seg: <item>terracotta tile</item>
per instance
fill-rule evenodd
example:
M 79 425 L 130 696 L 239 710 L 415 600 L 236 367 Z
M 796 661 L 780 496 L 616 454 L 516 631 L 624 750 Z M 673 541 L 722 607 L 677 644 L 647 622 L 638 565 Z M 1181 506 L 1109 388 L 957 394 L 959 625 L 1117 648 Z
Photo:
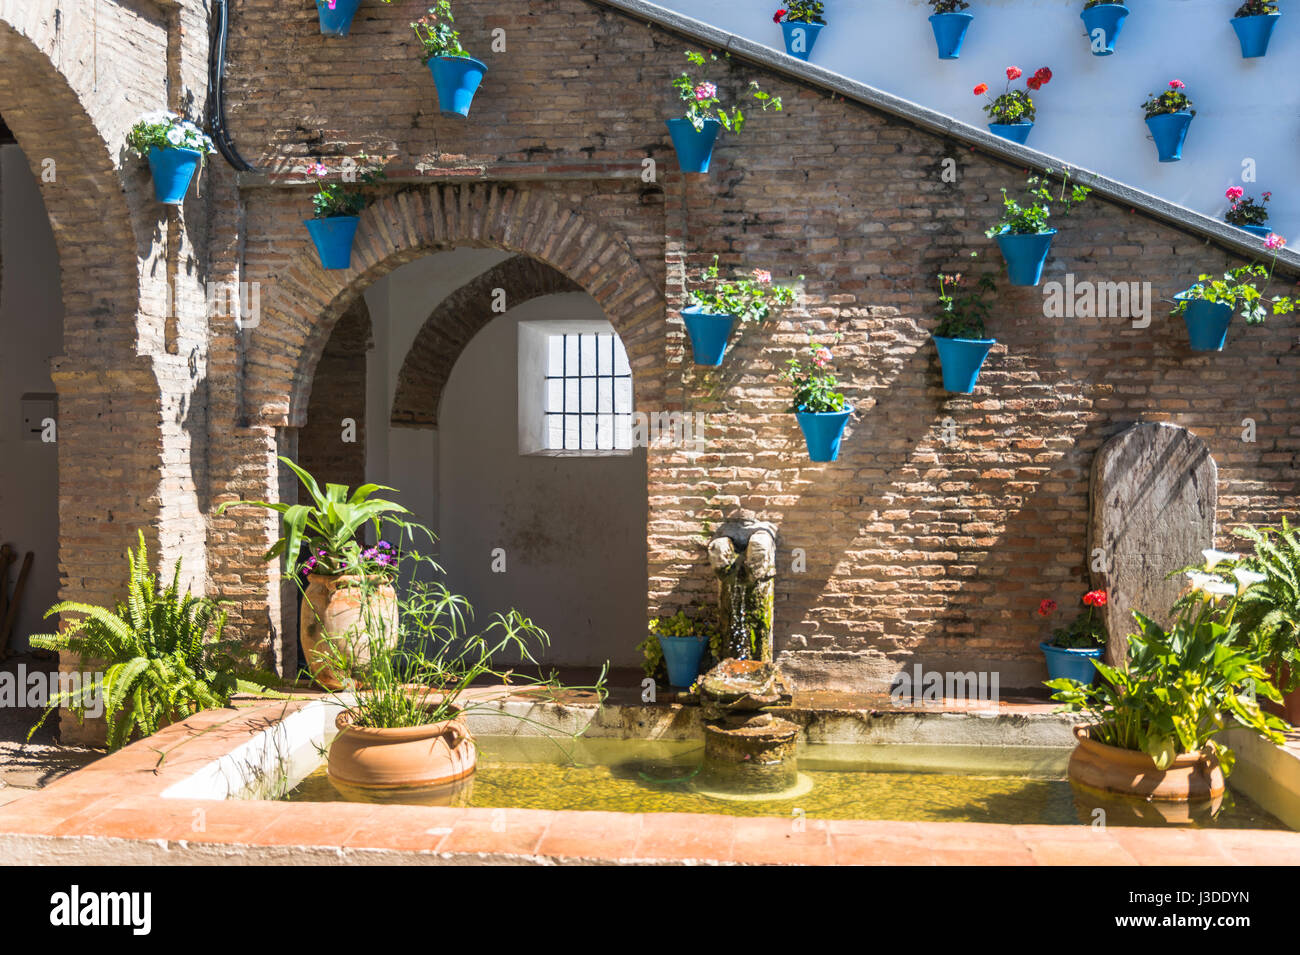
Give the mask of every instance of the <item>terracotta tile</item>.
M 735 818 L 735 832 L 733 846 L 733 857 L 736 862 L 778 864 L 806 864 L 822 865 L 834 863 L 834 856 L 826 823 L 815 819 L 755 818 Z
M 0 832 L 32 834 L 51 834 L 55 828 L 70 820 L 90 818 L 119 801 L 122 797 L 114 793 L 101 793 L 97 795 L 82 793 L 58 794 L 46 791 L 36 793 L 27 798 L 0 808 Z
M 638 859 L 659 859 L 728 861 L 732 858 L 735 824 L 733 817 L 657 813 L 643 815 L 640 835 L 633 853 Z
M 453 830 L 438 847 L 439 852 L 494 853 L 529 855 L 536 854 L 538 846 L 555 813 L 524 810 L 499 809 L 495 810 L 466 810 L 463 817 L 454 824 Z
M 1142 865 L 1230 865 L 1233 860 L 1215 840 L 1218 832 L 1210 830 L 1148 829 L 1112 827 L 1109 831 L 1119 844 Z
M 602 812 L 561 813 L 557 813 L 546 831 L 538 850 L 540 854 L 550 857 L 618 859 L 633 856 L 641 831 L 641 815 L 632 813 Z
M 264 845 L 343 846 L 355 831 L 375 817 L 375 806 L 359 803 L 332 803 L 324 804 L 300 803 L 286 804 L 286 809 L 267 825 L 256 831 L 249 841 Z
M 457 822 L 465 818 L 464 810 L 444 807 L 370 806 L 371 812 L 344 840 L 342 844 L 348 847 L 423 851 L 439 849 L 451 832 Z

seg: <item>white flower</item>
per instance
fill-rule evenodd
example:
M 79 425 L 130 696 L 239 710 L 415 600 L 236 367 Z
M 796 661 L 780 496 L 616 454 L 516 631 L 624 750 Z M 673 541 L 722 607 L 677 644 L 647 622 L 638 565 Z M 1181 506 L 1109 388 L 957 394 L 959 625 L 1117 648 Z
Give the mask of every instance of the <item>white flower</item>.
M 1251 586 L 1266 580 L 1267 576 L 1264 574 L 1250 571 L 1240 567 L 1233 569 L 1232 573 L 1238 583 L 1238 593 L 1243 592 Z
M 1206 560 L 1205 569 L 1212 570 L 1220 563 L 1226 561 L 1236 562 L 1241 559 L 1239 555 L 1219 551 L 1212 549 L 1201 550 Z
M 1192 591 L 1205 593 L 1213 599 L 1223 596 L 1235 596 L 1237 592 L 1236 588 L 1231 585 L 1212 575 L 1195 571 L 1188 571 L 1187 575 L 1191 582 Z
M 181 146 L 185 138 L 184 132 L 180 128 L 174 127 L 166 131 L 166 139 L 174 146 Z

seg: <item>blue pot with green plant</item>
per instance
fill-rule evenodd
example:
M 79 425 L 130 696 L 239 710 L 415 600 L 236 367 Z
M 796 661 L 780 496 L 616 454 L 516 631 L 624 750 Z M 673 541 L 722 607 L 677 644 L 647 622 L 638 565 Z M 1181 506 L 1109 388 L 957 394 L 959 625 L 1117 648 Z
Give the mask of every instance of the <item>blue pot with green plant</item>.
M 1022 144 L 1026 142 L 1036 117 L 1036 106 L 1029 91 L 1040 91 L 1053 77 L 1050 67 L 1040 67 L 1026 81 L 1026 89 L 1012 89 L 1010 84 L 1024 75 L 1020 67 L 1008 66 L 1005 71 L 1007 79 L 1004 92 L 995 97 L 990 95 L 988 83 L 980 83 L 973 90 L 975 95 L 984 97 L 989 101 L 981 108 L 988 114 L 990 121 L 988 125 L 991 132 L 1003 138 Z
M 1092 55 L 1101 56 L 1113 55 L 1115 44 L 1124 23 L 1130 12 L 1129 8 L 1116 0 L 1088 0 L 1081 14 L 1090 42 Z
M 1238 37 L 1243 58 L 1258 58 L 1266 55 L 1272 33 L 1280 17 L 1277 0 L 1246 0 L 1236 12 L 1234 18 L 1230 21 Z
M 939 60 L 958 59 L 969 27 L 974 18 L 973 15 L 961 12 L 970 6 L 965 0 L 928 0 L 933 12 L 928 18 L 936 42 Z
M 178 205 L 182 203 L 195 174 L 201 167 L 207 156 L 215 151 L 212 141 L 196 124 L 164 109 L 146 114 L 139 119 L 127 133 L 126 144 L 135 155 L 146 159 L 150 167 L 155 197 L 160 203 Z
M 823 18 L 824 3 L 819 0 L 790 0 L 787 6 L 774 15 L 774 21 L 781 26 L 787 54 L 801 60 L 808 60 L 814 44 L 825 23 Z
M 440 109 L 443 115 L 467 117 L 475 95 L 488 69 L 486 64 L 472 57 L 461 43 L 459 31 L 454 28 L 454 20 L 450 0 L 439 0 L 428 13 L 411 24 L 422 51 L 422 61 L 428 66 L 436 86 Z
M 940 362 L 944 389 L 950 392 L 969 394 L 973 392 L 983 365 L 996 340 L 987 336 L 985 323 L 993 305 L 984 297 L 995 292 L 996 284 L 992 276 L 985 272 L 972 284 L 960 273 L 942 273 L 937 276 L 939 287 L 940 318 L 933 335 Z
M 1264 192 L 1260 201 L 1252 197 L 1247 197 L 1241 187 L 1228 187 L 1225 196 L 1230 202 L 1230 207 L 1223 217 L 1227 223 L 1244 230 L 1262 239 L 1266 239 L 1272 232 L 1267 224 L 1269 217 L 1267 204 L 1271 199 L 1271 192 Z
M 1179 79 L 1170 80 L 1167 88 L 1159 94 L 1150 94 L 1143 106 L 1147 125 L 1157 149 L 1159 161 L 1163 163 L 1180 161 L 1182 151 L 1190 124 L 1195 114 L 1192 102 L 1185 92 L 1185 84 Z
M 304 221 L 318 253 L 322 268 L 329 270 L 341 270 L 350 268 L 351 251 L 359 224 L 359 216 L 369 202 L 364 187 L 384 178 L 381 167 L 366 164 L 364 155 L 362 164 L 347 163 L 338 181 L 325 181 L 331 175 L 324 163 L 316 162 L 309 167 L 308 173 L 319 180 L 316 192 L 313 197 L 313 218 Z
M 1040 649 L 1043 653 L 1051 680 L 1063 679 L 1074 680 L 1086 685 L 1093 681 L 1096 671 L 1092 661 L 1101 659 L 1106 645 L 1106 633 L 1105 624 L 1098 610 L 1108 603 L 1108 594 L 1103 588 L 1086 592 L 1082 599 L 1084 607 L 1070 624 L 1054 629 L 1052 641 L 1039 642 Z M 1049 617 L 1057 611 L 1057 603 L 1046 598 L 1039 605 L 1038 612 L 1040 616 Z
M 797 358 L 790 358 L 781 376 L 793 387 L 793 403 L 789 410 L 795 414 L 804 437 L 810 460 L 821 463 L 837 460 L 844 431 L 853 409 L 843 395 L 839 393 L 837 375 L 830 369 L 835 355 L 830 347 L 812 340 L 811 335 L 809 341 L 810 361 L 806 364 Z
M 708 173 L 713 149 L 718 136 L 723 129 L 738 134 L 747 120 L 740 104 L 729 109 L 722 106 L 717 86 L 708 79 L 709 69 L 720 60 L 716 53 L 703 54 L 696 51 L 687 51 L 686 57 L 693 70 L 684 71 L 671 82 L 685 106 L 685 116 L 666 120 L 681 171 L 685 173 Z M 762 90 L 756 82 L 750 81 L 748 93 L 765 111 L 770 108 L 779 112 L 783 102 Z
M 718 256 L 714 255 L 711 264 L 692 278 L 688 275 L 688 296 L 693 304 L 682 310 L 681 315 L 691 343 L 694 363 L 703 366 L 718 366 L 722 364 L 729 338 L 737 323 L 762 322 L 774 309 L 788 307 L 796 297 L 792 287 L 774 285 L 770 271 L 755 269 L 738 278 L 726 279 L 721 276 Z
M 1262 324 L 1270 314 L 1279 315 L 1291 313 L 1295 308 L 1295 300 L 1285 296 L 1268 297 L 1268 287 L 1271 282 L 1272 268 L 1256 262 L 1226 272 L 1219 278 L 1201 273 L 1196 284 L 1174 296 L 1175 304 L 1170 314 L 1182 317 L 1187 328 L 1190 348 L 1197 351 L 1221 351 L 1226 343 L 1226 335 L 1235 310 L 1240 309 L 1248 324 Z M 1270 237 L 1265 246 L 1274 253 L 1273 265 L 1283 243 L 1277 237 Z M 1261 281 L 1265 284 L 1262 291 L 1257 287 Z
M 1016 199 L 1002 188 L 1003 213 L 998 223 L 987 230 L 986 235 L 996 241 L 1006 263 L 1010 284 L 1020 286 L 1037 286 L 1041 280 L 1043 268 L 1057 230 L 1047 225 L 1054 208 L 1059 208 L 1062 215 L 1068 216 L 1074 207 L 1086 199 L 1091 190 L 1078 184 L 1071 184 L 1068 169 L 1061 174 L 1059 193 L 1053 194 L 1053 169 L 1047 168 L 1043 174 L 1029 175 L 1023 195 Z
M 648 637 L 639 647 L 643 652 L 646 675 L 657 680 L 666 672 L 669 685 L 679 688 L 689 688 L 696 682 L 702 670 L 703 661 L 711 655 L 711 645 L 721 638 L 716 624 L 702 614 L 690 615 L 680 609 L 674 616 L 651 619 Z

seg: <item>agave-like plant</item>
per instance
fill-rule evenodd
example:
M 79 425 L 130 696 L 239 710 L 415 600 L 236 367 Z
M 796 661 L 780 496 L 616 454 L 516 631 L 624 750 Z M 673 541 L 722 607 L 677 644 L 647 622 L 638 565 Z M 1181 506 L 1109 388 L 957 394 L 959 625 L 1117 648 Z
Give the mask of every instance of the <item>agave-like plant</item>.
M 239 661 L 235 654 L 238 641 L 222 639 L 227 614 L 216 601 L 180 590 L 181 561 L 177 560 L 171 582 L 166 586 L 150 572 L 145 538 L 141 532 L 137 551 L 127 551 L 129 570 L 127 601 L 111 611 L 103 607 L 72 601 L 57 603 L 44 615 L 79 614 L 62 632 L 31 636 L 32 646 L 63 653 L 76 653 L 82 667 L 103 670 L 76 690 L 64 690 L 52 696 L 44 714 L 28 735 L 28 740 L 55 710 L 66 704 L 80 717 L 97 698 L 103 698 L 108 748 L 115 751 L 136 736 L 149 736 L 166 723 L 205 709 L 226 706 L 243 678 L 265 686 L 273 677 Z
M 1247 527 L 1236 529 L 1235 534 L 1251 543 L 1254 553 L 1237 560 L 1236 565 L 1263 578 L 1254 580 L 1243 592 L 1237 612 L 1237 620 L 1242 631 L 1252 642 L 1267 666 L 1280 676 L 1284 665 L 1288 675 L 1282 690 L 1289 692 L 1300 686 L 1300 529 L 1292 528 L 1284 516 L 1280 529 Z

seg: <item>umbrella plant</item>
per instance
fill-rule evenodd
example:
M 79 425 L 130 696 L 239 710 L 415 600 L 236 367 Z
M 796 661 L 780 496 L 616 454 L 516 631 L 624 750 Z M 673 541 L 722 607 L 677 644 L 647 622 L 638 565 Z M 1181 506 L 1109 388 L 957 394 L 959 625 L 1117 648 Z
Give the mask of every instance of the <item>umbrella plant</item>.
M 686 51 L 687 62 L 699 71 L 684 71 L 672 80 L 672 85 L 685 105 L 685 116 L 666 120 L 682 172 L 704 173 L 708 171 L 715 141 L 722 129 L 739 134 L 747 118 L 740 104 L 728 108 L 722 104 L 718 86 L 708 79 L 709 68 L 719 61 L 719 56 L 711 52 L 707 55 L 694 51 Z M 756 81 L 749 81 L 747 93 L 765 111 L 770 108 L 779 111 L 783 108 L 781 99 L 764 92 Z
M 1026 141 L 1036 116 L 1036 106 L 1029 91 L 1037 92 L 1052 79 L 1053 73 L 1049 67 L 1040 67 L 1026 81 L 1026 89 L 1011 89 L 1011 83 L 1022 77 L 1023 71 L 1017 66 L 1008 66 L 1005 71 L 1007 79 L 1003 92 L 995 97 L 990 95 L 988 83 L 979 83 L 973 90 L 974 95 L 986 97 L 988 101 L 982 109 L 990 116 L 989 130 L 995 134 L 1021 144 Z

